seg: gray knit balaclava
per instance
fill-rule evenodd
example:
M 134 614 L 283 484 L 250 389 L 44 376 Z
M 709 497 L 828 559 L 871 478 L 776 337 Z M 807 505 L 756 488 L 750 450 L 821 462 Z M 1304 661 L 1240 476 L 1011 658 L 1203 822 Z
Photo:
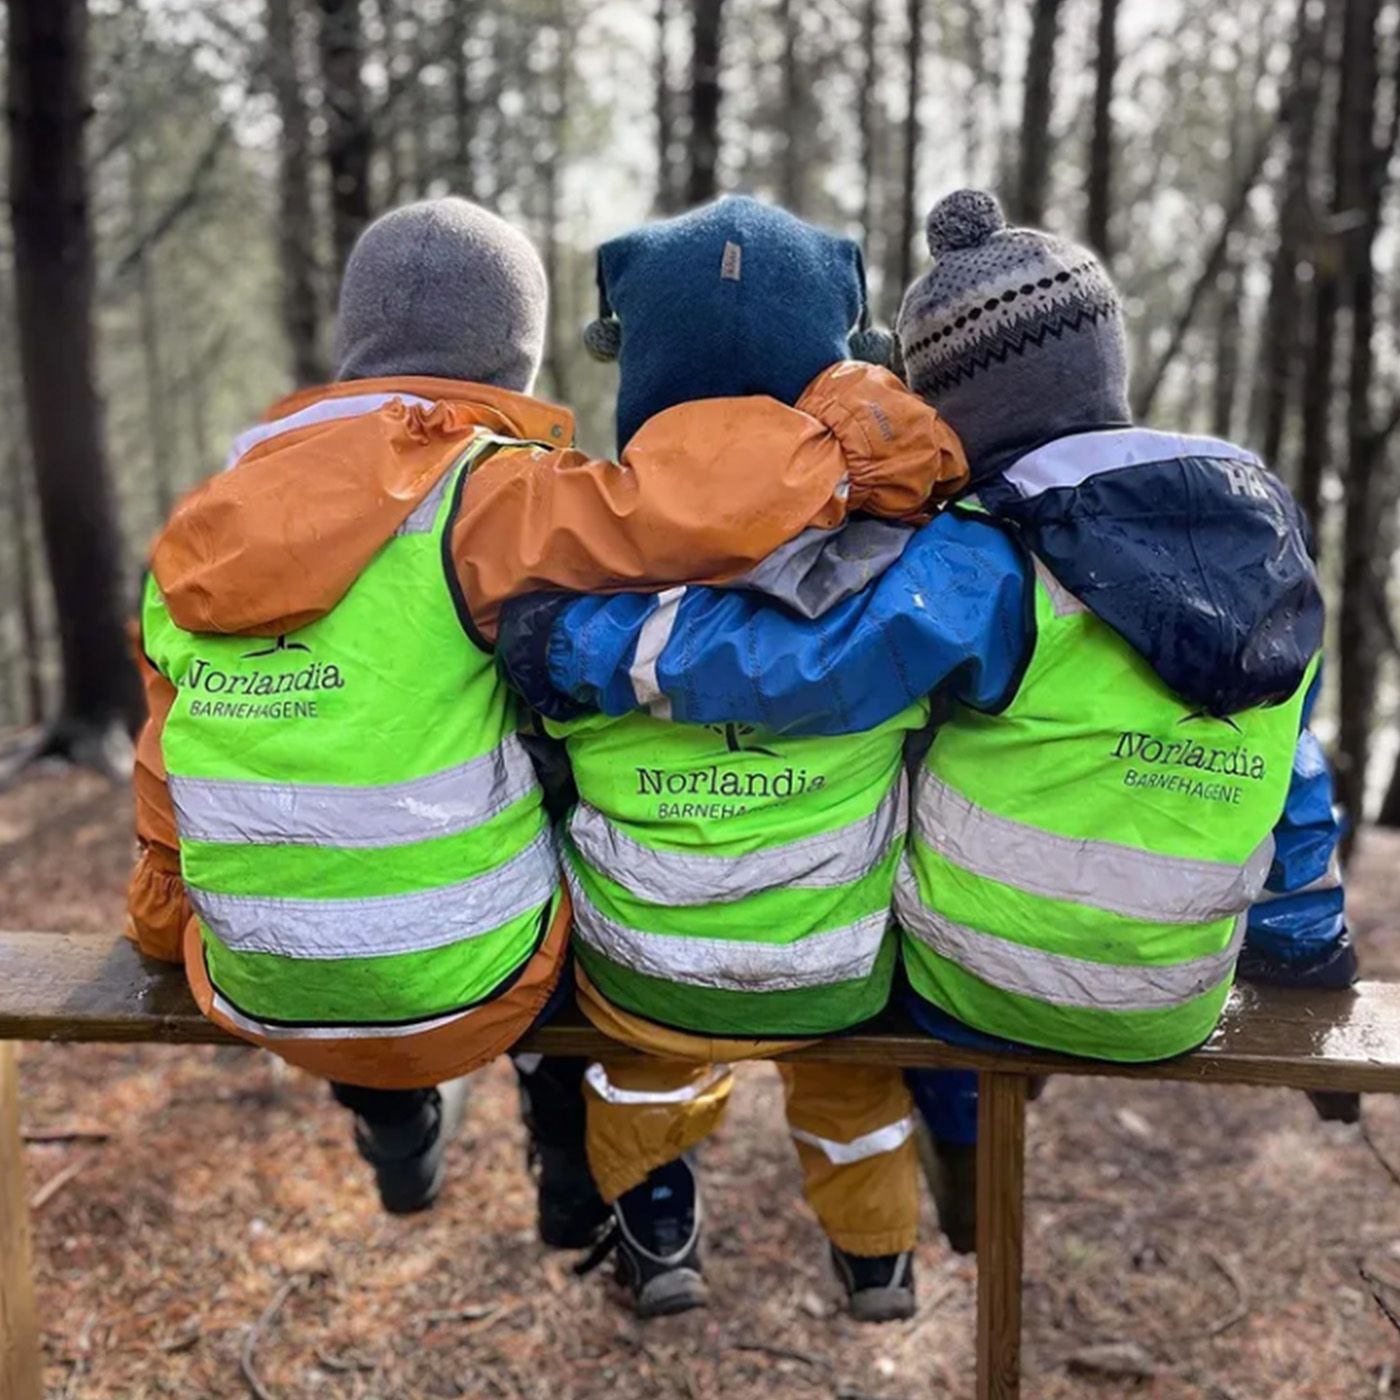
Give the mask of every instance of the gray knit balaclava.
M 446 197 L 406 205 L 381 216 L 365 230 L 351 253 L 342 280 L 336 342 L 337 380 L 420 375 L 481 383 L 521 392 L 529 390 L 540 365 L 549 296 L 543 264 L 528 238 L 496 215 L 462 198 Z
M 1127 351 L 1120 299 L 1106 272 L 1091 252 L 1042 231 L 1007 227 L 996 197 L 980 190 L 961 190 L 939 201 L 928 216 L 927 233 L 933 265 L 906 293 L 896 327 L 910 387 L 944 415 L 963 441 L 975 478 L 1001 466 L 1016 453 L 1070 432 L 1130 424 Z

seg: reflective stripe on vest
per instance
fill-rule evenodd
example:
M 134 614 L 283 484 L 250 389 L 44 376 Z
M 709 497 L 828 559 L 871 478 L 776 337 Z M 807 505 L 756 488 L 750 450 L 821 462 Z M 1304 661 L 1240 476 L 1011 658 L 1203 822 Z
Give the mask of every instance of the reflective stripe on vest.
M 907 821 L 907 783 L 902 777 L 871 816 L 820 835 L 747 853 L 740 857 L 692 854 L 661 850 L 633 840 L 586 802 L 580 802 L 571 819 L 569 831 L 579 855 L 639 899 L 680 907 L 735 901 L 773 888 L 832 889 L 863 878 L 878 866 L 905 832 Z
M 534 790 L 537 780 L 529 757 L 516 735 L 508 735 L 497 748 L 457 766 L 394 784 L 359 786 L 316 785 L 170 775 L 169 786 L 181 836 L 187 840 L 255 844 L 386 847 L 450 836 L 482 824 Z
M 1165 855 L 1114 842 L 1062 836 L 1000 816 L 978 806 L 930 771 L 919 782 L 914 817 L 915 836 L 962 870 L 1035 894 L 1160 923 L 1200 923 L 1238 914 L 1260 895 L 1272 863 L 1275 841 L 1270 833 L 1241 865 Z
M 355 899 L 291 899 L 217 893 L 191 886 L 188 890 L 193 907 L 211 933 L 232 952 L 269 953 L 297 959 L 371 958 L 427 951 L 480 937 L 548 902 L 557 883 L 556 858 L 551 833 L 543 830 L 526 848 L 505 863 L 466 880 L 410 893 Z
M 1166 966 L 1106 964 L 1050 952 L 952 922 L 921 903 L 913 874 L 904 866 L 896 880 L 895 907 L 902 927 L 932 950 L 993 988 L 1062 1007 L 1115 1012 L 1160 1010 L 1186 1006 L 1230 977 L 1245 933 L 1247 913 L 1238 915 L 1229 944 L 1217 953 Z
M 591 900 L 567 859 L 564 866 L 574 904 L 575 931 L 580 940 L 598 953 L 644 975 L 686 985 L 732 991 L 774 991 L 813 988 L 866 977 L 873 969 L 892 915 L 887 908 L 844 927 L 815 932 L 790 942 L 774 943 L 738 938 L 720 939 L 658 934 L 631 928 L 607 917 Z

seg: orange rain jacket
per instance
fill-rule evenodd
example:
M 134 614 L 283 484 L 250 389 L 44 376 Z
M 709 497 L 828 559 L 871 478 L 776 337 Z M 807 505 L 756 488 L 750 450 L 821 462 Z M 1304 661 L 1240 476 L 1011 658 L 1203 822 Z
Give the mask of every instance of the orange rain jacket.
M 855 510 L 913 523 L 927 518 L 929 502 L 952 494 L 966 481 L 967 467 L 957 437 L 888 371 L 848 361 L 822 373 L 793 408 L 760 396 L 691 402 L 654 416 L 634 437 L 616 464 L 569 448 L 574 426 L 568 411 L 521 394 L 464 382 L 416 377 L 353 381 L 299 392 L 275 405 L 232 465 L 182 499 L 154 544 L 150 565 L 174 622 L 186 630 L 261 637 L 289 633 L 328 613 L 479 430 L 522 441 L 489 457 L 473 474 L 451 533 L 451 558 L 474 624 L 488 644 L 494 641 L 501 605 L 512 596 L 542 589 L 613 592 L 737 578 L 808 526 L 834 527 Z M 186 964 L 196 998 L 209 1011 L 198 930 L 181 882 L 176 829 L 161 750 L 161 732 L 175 692 L 137 648 L 150 714 L 138 741 L 134 786 L 140 854 L 129 884 L 127 933 L 147 955 Z M 559 921 L 523 976 L 500 999 L 454 1029 L 474 1043 L 442 1048 L 443 1078 L 493 1058 L 528 1028 L 555 983 L 565 951 L 567 900 Z M 334 1062 L 305 1065 L 333 1077 Z M 432 1083 L 419 1065 L 412 1078 Z

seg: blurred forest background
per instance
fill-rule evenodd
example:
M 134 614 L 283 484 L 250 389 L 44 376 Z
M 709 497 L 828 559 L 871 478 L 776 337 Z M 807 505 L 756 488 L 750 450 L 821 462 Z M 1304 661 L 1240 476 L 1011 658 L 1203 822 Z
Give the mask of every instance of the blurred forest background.
M 739 189 L 864 239 L 875 307 L 886 322 L 924 260 L 923 215 L 937 194 L 968 182 L 996 188 L 1012 216 L 1096 245 L 1124 290 L 1133 338 L 1136 410 L 1156 426 L 1229 435 L 1261 452 L 1298 493 L 1316 526 L 1334 627 L 1322 720 L 1348 809 L 1400 826 L 1400 649 L 1394 581 L 1400 496 L 1400 198 L 1394 177 L 1400 121 L 1400 0 L 692 0 L 6 0 L 7 123 L 3 137 L 10 210 L 0 238 L 0 725 L 82 758 L 107 753 L 136 701 L 123 632 L 147 540 L 179 494 L 220 466 L 232 435 L 290 387 L 326 376 L 338 269 L 363 224 L 398 201 L 453 191 L 482 201 L 529 230 L 544 255 L 555 295 L 541 391 L 578 409 L 584 446 L 608 452 L 612 374 L 584 357 L 578 330 L 594 311 L 593 249 L 628 224 Z

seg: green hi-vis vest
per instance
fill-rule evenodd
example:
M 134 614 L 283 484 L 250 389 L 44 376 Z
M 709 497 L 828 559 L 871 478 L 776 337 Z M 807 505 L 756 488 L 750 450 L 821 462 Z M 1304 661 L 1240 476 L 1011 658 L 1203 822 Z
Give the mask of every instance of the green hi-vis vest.
M 1288 702 L 1219 719 L 1192 709 L 1167 689 L 1142 657 L 1060 585 L 1037 559 L 1035 593 L 1037 636 L 1028 670 L 1010 707 L 993 716 L 961 708 L 939 729 L 916 783 L 909 858 L 895 891 L 908 976 L 917 993 L 979 1031 L 1064 1052 L 1121 1061 L 1147 1061 L 1185 1052 L 1210 1036 L 1228 996 L 1249 907 L 1262 890 L 1273 855 L 1272 830 L 1283 810 L 1309 677 Z
M 163 729 L 163 748 L 178 831 L 183 879 L 200 925 L 216 1010 L 250 1033 L 272 1037 L 412 1034 L 445 1022 L 507 988 L 546 933 L 559 885 L 557 859 L 532 765 L 517 737 L 515 707 L 488 655 L 467 640 L 456 602 L 446 537 L 471 466 L 499 443 L 478 437 L 327 615 L 290 635 L 266 639 L 186 632 L 172 622 L 154 580 L 147 582 L 143 612 L 145 651 L 178 692 Z
M 598 990 L 620 1008 L 676 1028 L 723 1037 L 805 1036 L 832 1033 L 879 1013 L 888 1000 L 897 951 L 891 912 L 893 885 L 907 827 L 907 789 L 902 756 L 905 734 L 926 722 L 927 708 L 919 703 L 871 732 L 832 738 L 794 738 L 737 725 L 693 726 L 636 714 L 619 719 L 591 717 L 552 729 L 565 735 L 580 800 L 568 823 L 563 862 L 573 901 L 576 956 Z

